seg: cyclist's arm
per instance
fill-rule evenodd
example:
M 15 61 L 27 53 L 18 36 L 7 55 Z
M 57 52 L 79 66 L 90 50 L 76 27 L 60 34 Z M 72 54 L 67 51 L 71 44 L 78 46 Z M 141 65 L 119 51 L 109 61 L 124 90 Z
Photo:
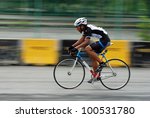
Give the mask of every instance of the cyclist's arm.
M 79 45 L 83 42 L 84 42 L 85 36 L 82 36 L 79 40 L 75 42 L 72 46 L 75 47 Z
M 90 39 L 91 38 L 87 37 L 83 39 L 85 40 L 74 48 L 78 49 L 80 48 L 84 47 L 83 48 L 87 46 L 89 44 L 90 40 Z

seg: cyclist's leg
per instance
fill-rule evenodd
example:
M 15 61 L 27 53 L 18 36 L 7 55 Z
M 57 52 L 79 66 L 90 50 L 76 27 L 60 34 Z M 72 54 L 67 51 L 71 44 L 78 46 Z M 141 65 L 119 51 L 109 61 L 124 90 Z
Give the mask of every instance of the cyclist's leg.
M 101 60 L 98 56 L 98 55 L 96 54 L 100 52 L 97 52 L 97 50 L 93 48 L 91 48 L 95 46 L 95 47 L 99 44 L 97 43 L 93 43 L 91 47 L 91 45 L 88 45 L 85 49 L 85 50 L 89 56 L 92 62 L 93 71 L 92 76 L 93 74 L 93 78 L 88 81 L 88 83 L 92 83 L 94 79 L 95 81 L 96 79 L 96 81 L 100 79 L 100 73 L 98 72 L 99 73 L 95 72 L 98 67 L 100 62 L 101 62 Z
M 98 61 L 100 64 L 101 60 L 98 56 L 96 52 L 94 51 L 90 45 L 88 45 L 85 49 L 86 52 L 89 56 L 92 62 L 92 66 L 94 71 L 96 70 L 99 64 L 98 65 Z
M 98 57 L 98 54 L 102 52 L 104 48 L 99 44 L 99 41 L 98 41 L 96 42 L 95 42 L 89 45 L 85 48 L 85 50 L 90 57 L 94 60 L 100 63 L 103 61 Z
M 92 61 L 92 65 L 94 72 L 95 72 L 98 67 L 102 62 L 102 61 L 98 56 L 98 54 L 102 52 L 104 48 L 104 46 L 100 45 L 99 41 L 96 42 L 91 44 L 86 47 L 85 50 L 91 59 Z
M 98 70 L 96 69 L 100 70 L 98 69 L 101 68 L 101 64 L 103 63 L 102 60 L 98 57 L 98 53 L 99 54 L 107 47 L 107 43 L 109 42 L 103 43 L 102 43 L 99 41 L 96 42 L 91 44 L 86 47 L 85 50 L 91 59 L 92 61 L 93 70 L 96 74 L 96 76 L 98 72 L 99 74 L 98 78 L 97 76 L 95 77 L 94 75 L 94 79 L 95 78 L 97 79 L 95 80 L 100 79 L 100 71 L 96 71 Z M 92 83 L 92 80 L 87 81 L 90 83 Z

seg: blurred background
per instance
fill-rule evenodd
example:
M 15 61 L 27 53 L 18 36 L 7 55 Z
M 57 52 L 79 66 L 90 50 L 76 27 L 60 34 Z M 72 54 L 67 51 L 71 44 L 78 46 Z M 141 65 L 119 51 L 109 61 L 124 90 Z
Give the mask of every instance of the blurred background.
M 60 50 L 65 50 L 67 46 L 71 45 L 73 42 L 68 43 L 66 41 L 64 45 L 63 40 L 76 40 L 80 38 L 80 34 L 74 28 L 73 24 L 76 19 L 80 17 L 87 17 L 89 23 L 102 27 L 106 29 L 112 40 L 123 40 L 127 41 L 127 46 L 121 50 L 128 50 L 125 52 L 127 60 L 130 64 L 134 65 L 138 64 L 143 65 L 150 65 L 150 57 L 149 55 L 150 51 L 149 46 L 150 48 L 150 1 L 148 0 L 72 0 L 10 0 L 0 0 L 0 59 L 2 63 L 7 62 L 14 60 L 18 62 L 31 63 L 26 60 L 34 58 L 30 56 L 36 53 L 31 53 L 26 48 L 24 52 L 24 47 L 29 47 L 27 42 L 24 42 L 28 39 L 35 39 L 39 40 L 46 39 L 51 39 L 61 41 L 58 45 L 56 41 L 51 49 L 59 53 L 58 56 L 55 54 L 53 54 L 54 60 L 52 64 L 56 63 L 62 55 L 67 54 Z M 41 48 L 40 46 L 45 46 L 46 43 L 42 45 L 38 42 L 34 43 L 32 42 L 30 46 L 33 50 L 32 46 L 39 46 L 43 53 L 45 48 Z M 41 52 L 35 52 L 40 54 L 34 56 L 39 61 L 43 60 L 38 56 L 42 55 Z M 62 48 L 57 49 L 53 49 L 57 46 Z M 21 43 L 20 40 L 24 40 Z M 49 53 L 48 49 L 46 53 Z M 34 62 L 35 60 L 31 61 Z M 139 59 L 139 61 L 136 60 Z
M 150 40 L 150 0 L 72 0 L 74 1 L 68 0 L 0 0 L 0 38 L 13 38 L 36 37 L 47 37 L 60 39 L 64 38 L 71 39 L 77 39 L 79 34 L 74 30 L 73 23 L 78 17 L 87 17 L 89 22 L 89 23 L 97 25 L 106 28 L 112 39 L 148 40 Z M 10 32 L 11 36 L 7 34 Z

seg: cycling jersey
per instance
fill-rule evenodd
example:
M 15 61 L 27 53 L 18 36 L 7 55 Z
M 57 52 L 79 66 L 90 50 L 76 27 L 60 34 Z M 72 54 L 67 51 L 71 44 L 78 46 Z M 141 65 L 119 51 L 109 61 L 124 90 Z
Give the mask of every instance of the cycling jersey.
M 84 37 L 88 38 L 94 37 L 100 40 L 96 42 L 91 44 L 92 45 L 90 45 L 93 50 L 97 53 L 99 53 L 103 51 L 103 48 L 104 50 L 106 46 L 107 48 L 107 46 L 110 42 L 110 39 L 107 32 L 102 28 L 101 27 L 97 27 L 93 25 L 89 24 L 88 26 L 87 24 L 86 30 L 82 32 L 83 36 L 86 36 Z
M 86 30 L 82 32 L 83 34 L 83 36 L 90 38 L 90 37 L 94 37 L 98 39 L 103 43 L 104 42 L 110 42 L 110 40 L 108 36 L 108 34 L 103 28 L 94 26 L 94 25 L 89 24 L 89 26 L 88 24 Z

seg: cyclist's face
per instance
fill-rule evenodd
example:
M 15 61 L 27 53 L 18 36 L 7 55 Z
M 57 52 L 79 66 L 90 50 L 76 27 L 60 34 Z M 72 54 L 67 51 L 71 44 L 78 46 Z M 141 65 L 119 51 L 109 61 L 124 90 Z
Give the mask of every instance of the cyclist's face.
M 76 28 L 77 32 L 78 30 L 81 34 L 82 30 L 81 32 L 81 28 L 82 27 L 78 26 Z
M 82 25 L 78 26 L 76 28 L 81 34 L 84 29 L 84 26 Z

